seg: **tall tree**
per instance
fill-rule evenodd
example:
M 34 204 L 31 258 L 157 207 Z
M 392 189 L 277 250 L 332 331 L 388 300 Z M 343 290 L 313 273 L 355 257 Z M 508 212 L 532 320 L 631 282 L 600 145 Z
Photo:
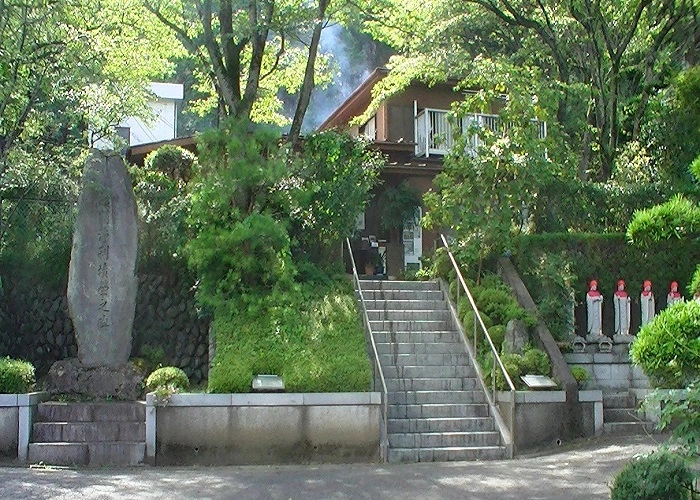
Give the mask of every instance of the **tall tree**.
M 406 59 L 427 59 L 441 65 L 440 72 L 457 75 L 476 57 L 505 57 L 515 64 L 539 67 L 543 77 L 556 81 L 560 88 L 556 118 L 568 135 L 571 143 L 579 152 L 579 177 L 607 180 L 611 175 L 621 144 L 638 138 L 650 97 L 669 84 L 673 76 L 687 62 L 692 62 L 699 47 L 697 18 L 700 6 L 697 0 L 573 0 L 563 3 L 552 0 L 468 0 L 457 4 L 444 0 L 424 2 L 421 11 L 424 17 L 412 27 L 410 35 L 399 36 L 411 22 L 412 15 L 409 11 L 397 21 L 401 6 L 387 15 L 391 21 L 384 24 L 378 23 L 369 15 L 364 28 L 395 46 Z M 407 68 L 411 64 L 396 64 Z
M 250 0 L 241 4 L 228 0 L 197 0 L 193 2 L 146 2 L 147 8 L 175 33 L 185 48 L 199 61 L 200 67 L 213 86 L 220 117 L 249 118 L 258 121 L 276 122 L 281 125 L 288 122 L 281 113 L 283 104 L 278 96 L 280 89 L 289 94 L 298 94 L 289 136 L 292 143 L 297 140 L 313 88 L 317 83 L 318 69 L 328 63 L 323 57 L 318 65 L 318 49 L 321 32 L 327 21 L 331 0 L 318 0 L 315 4 L 298 0 Z

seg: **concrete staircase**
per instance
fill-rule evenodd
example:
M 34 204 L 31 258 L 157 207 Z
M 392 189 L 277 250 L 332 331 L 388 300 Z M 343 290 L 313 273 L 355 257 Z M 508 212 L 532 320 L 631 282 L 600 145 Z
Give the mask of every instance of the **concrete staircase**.
M 141 402 L 60 403 L 48 402 L 38 406 L 28 454 L 29 463 L 43 463 L 47 465 L 82 466 L 98 467 L 105 466 L 130 466 L 143 465 L 145 458 L 145 403 Z
M 389 462 L 411 462 L 501 459 L 507 456 L 494 420 L 459 333 L 451 328 L 450 314 L 447 303 L 437 282 L 360 281 L 370 322 L 388 389 L 388 418 Z
M 654 429 L 654 423 L 644 420 L 644 414 L 639 410 L 641 402 L 639 402 L 633 390 L 623 391 L 605 390 L 603 393 L 603 428 L 605 433 L 619 435 L 642 434 L 651 433 Z

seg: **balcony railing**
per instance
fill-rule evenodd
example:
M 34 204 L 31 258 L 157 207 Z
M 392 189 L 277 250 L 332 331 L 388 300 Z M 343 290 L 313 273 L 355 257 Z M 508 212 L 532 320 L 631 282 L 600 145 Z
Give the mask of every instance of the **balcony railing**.
M 454 124 L 447 120 L 448 111 L 444 110 L 426 108 L 417 113 L 415 120 L 416 134 L 416 157 L 427 157 L 431 155 L 446 155 L 454 145 Z M 466 132 L 474 125 L 496 132 L 503 127 L 499 115 L 474 113 L 466 116 L 457 124 L 461 132 Z M 474 152 L 483 144 L 478 134 L 472 134 L 467 141 L 467 149 Z M 537 128 L 538 137 L 542 139 L 547 136 L 547 127 L 546 122 L 532 120 Z

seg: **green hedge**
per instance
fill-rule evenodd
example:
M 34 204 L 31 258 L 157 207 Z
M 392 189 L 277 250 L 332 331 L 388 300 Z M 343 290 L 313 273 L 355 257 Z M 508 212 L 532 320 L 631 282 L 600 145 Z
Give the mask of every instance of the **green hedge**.
M 30 363 L 25 361 L 17 360 L 7 357 L 0 360 L 0 393 L 11 394 L 15 394 L 26 393 L 30 391 L 35 382 L 35 371 L 34 366 Z
M 557 233 L 520 236 L 516 241 L 512 257 L 525 283 L 538 306 L 545 304 L 550 311 L 564 311 L 571 307 L 564 294 L 553 295 L 551 283 L 565 281 L 579 307 L 583 307 L 589 281 L 595 278 L 604 297 L 612 297 L 617 280 L 623 278 L 626 282 L 626 289 L 633 301 L 641 292 L 643 280 L 651 279 L 658 307 L 664 307 L 669 284 L 676 280 L 679 284 L 679 290 L 684 291 L 692 277 L 697 262 L 700 262 L 700 240 L 662 241 L 644 249 L 628 244 L 624 234 Z M 542 262 L 553 257 L 567 265 L 549 266 L 546 272 L 542 274 Z M 611 307 L 612 301 L 606 300 L 603 307 Z M 605 321 L 612 316 L 604 313 Z M 545 320 L 552 330 L 554 326 Z
M 214 323 L 217 345 L 216 353 L 210 374 L 208 390 L 215 393 L 250 392 L 253 377 L 258 374 L 275 374 L 282 377 L 287 392 L 362 392 L 370 390 L 371 372 L 366 350 L 364 334 L 360 321 L 351 287 L 346 281 L 341 287 L 319 290 L 310 285 L 306 285 L 258 308 L 238 309 L 234 307 L 217 311 Z
M 553 178 L 539 190 L 537 198 L 531 209 L 532 221 L 538 233 L 551 233 L 571 231 L 578 232 L 625 232 L 635 210 L 643 209 L 667 201 L 677 190 L 658 184 L 639 184 L 623 186 L 612 183 L 598 183 L 584 182 L 574 179 L 561 179 Z M 698 192 L 686 191 L 689 196 L 697 196 Z

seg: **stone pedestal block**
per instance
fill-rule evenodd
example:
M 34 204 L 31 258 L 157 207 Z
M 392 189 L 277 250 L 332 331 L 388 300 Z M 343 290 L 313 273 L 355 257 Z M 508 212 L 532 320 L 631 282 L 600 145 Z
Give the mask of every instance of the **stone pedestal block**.
M 144 373 L 132 363 L 126 363 L 120 366 L 112 367 L 92 367 L 84 365 L 76 357 L 55 362 L 49 371 L 46 381 L 48 391 L 53 394 L 78 394 L 98 398 L 110 398 L 122 400 L 138 400 L 141 395 L 144 377 Z
M 68 303 L 78 345 L 78 357 L 85 367 L 116 366 L 125 364 L 130 356 L 137 284 L 135 271 L 137 254 L 137 216 L 135 200 L 131 183 L 126 167 L 121 157 L 92 150 L 83 175 L 83 186 L 79 199 L 69 271 L 68 294 Z

